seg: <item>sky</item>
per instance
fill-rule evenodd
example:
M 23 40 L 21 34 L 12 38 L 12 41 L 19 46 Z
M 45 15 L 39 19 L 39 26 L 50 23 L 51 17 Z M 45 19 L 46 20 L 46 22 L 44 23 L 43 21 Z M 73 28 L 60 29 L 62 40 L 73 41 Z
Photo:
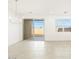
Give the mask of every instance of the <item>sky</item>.
M 55 21 L 56 27 L 64 27 L 64 28 L 71 27 L 71 20 L 70 19 L 58 19 Z M 35 27 L 35 28 L 40 28 L 40 27 L 43 28 L 44 27 L 44 21 L 38 21 L 38 20 L 37 21 L 33 21 L 33 27 Z M 53 25 L 53 24 L 50 24 Z M 53 23 L 53 22 L 52 23 Z
M 71 27 L 71 20 L 69 19 L 57 19 L 56 22 L 56 27 L 65 27 L 63 28 Z
M 44 26 L 44 21 L 33 21 L 33 26 L 36 28 L 41 28 L 39 27 L 43 28 Z

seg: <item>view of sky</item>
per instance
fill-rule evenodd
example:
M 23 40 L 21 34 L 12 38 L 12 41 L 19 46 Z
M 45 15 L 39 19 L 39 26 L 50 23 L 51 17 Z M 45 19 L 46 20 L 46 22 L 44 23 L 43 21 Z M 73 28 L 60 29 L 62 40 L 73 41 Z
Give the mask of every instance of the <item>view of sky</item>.
M 69 19 L 57 19 L 55 23 L 56 23 L 56 27 L 65 27 L 63 28 L 71 27 L 71 20 Z M 37 20 L 33 21 L 33 26 L 36 28 L 41 28 L 39 27 L 43 28 L 44 26 L 44 21 L 40 21 Z
M 39 27 L 43 28 L 44 24 L 44 21 L 33 21 L 33 26 L 36 28 L 41 28 Z
M 65 27 L 63 28 L 71 27 L 71 20 L 69 19 L 57 19 L 56 22 L 56 27 Z

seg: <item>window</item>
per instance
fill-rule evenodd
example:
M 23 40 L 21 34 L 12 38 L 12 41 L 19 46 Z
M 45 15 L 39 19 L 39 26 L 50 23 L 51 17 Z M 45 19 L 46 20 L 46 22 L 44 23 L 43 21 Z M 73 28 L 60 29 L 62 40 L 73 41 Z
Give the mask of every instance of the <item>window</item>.
M 71 32 L 71 20 L 69 19 L 59 19 L 57 20 L 56 21 L 56 31 L 59 32 Z
M 44 21 L 39 19 L 35 20 L 33 20 L 33 35 L 39 36 L 43 36 L 44 34 Z

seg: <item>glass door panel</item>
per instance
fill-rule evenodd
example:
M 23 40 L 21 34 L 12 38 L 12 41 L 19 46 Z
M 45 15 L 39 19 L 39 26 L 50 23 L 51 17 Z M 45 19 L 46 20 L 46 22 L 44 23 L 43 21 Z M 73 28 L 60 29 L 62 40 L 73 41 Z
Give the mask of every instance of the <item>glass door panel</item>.
M 38 37 L 42 39 L 43 40 L 42 36 L 43 38 L 44 36 L 44 21 L 42 20 L 33 20 L 33 21 L 32 25 L 33 23 L 32 28 L 33 26 L 32 33 L 33 37 Z

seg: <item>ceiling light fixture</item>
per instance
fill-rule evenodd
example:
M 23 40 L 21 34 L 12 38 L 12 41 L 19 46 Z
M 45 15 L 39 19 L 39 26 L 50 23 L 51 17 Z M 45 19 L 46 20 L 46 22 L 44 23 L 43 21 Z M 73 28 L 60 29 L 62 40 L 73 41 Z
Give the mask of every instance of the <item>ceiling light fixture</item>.
M 17 13 L 18 5 L 17 4 L 18 0 L 15 0 L 16 5 L 15 10 L 15 14 L 17 17 Z

